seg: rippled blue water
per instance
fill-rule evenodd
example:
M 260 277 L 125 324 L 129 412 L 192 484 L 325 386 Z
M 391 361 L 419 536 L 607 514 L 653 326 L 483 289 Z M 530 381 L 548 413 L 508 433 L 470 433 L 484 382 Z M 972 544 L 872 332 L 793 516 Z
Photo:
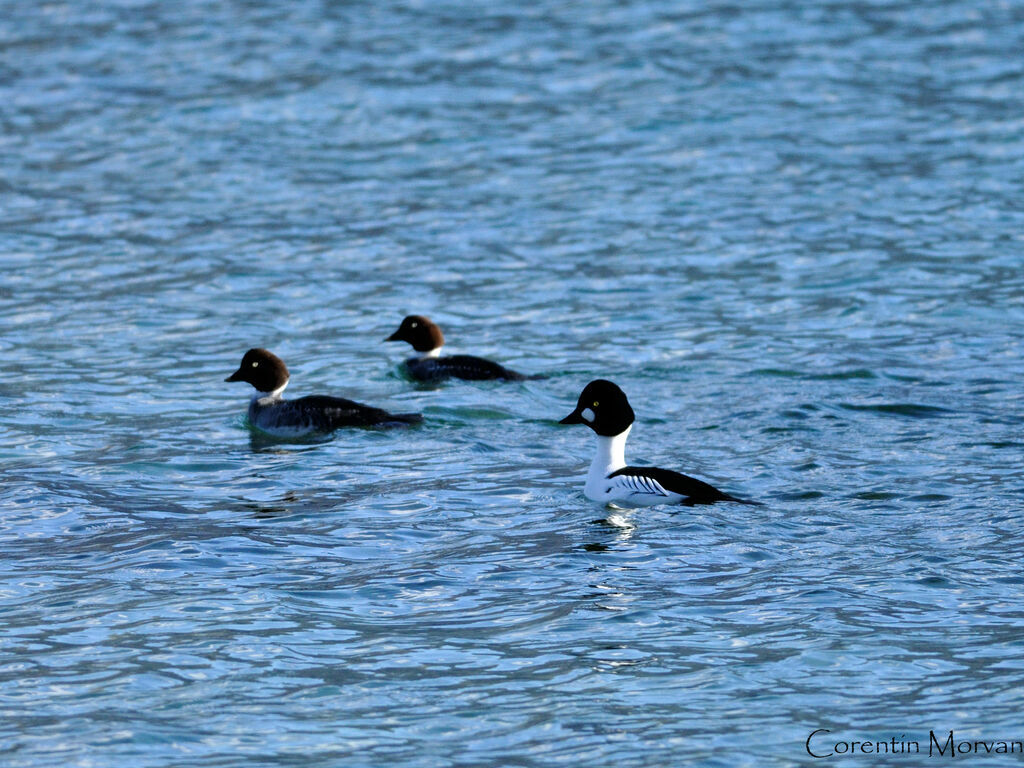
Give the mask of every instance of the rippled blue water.
M 0 381 L 0 751 L 5 766 L 308 766 L 791 765 L 805 760 L 808 733 L 826 727 L 836 740 L 928 739 L 928 730 L 984 740 L 1024 738 L 1024 599 L 1021 447 L 1024 304 L 1024 6 L 1016 2 L 699 3 L 686 1 L 559 3 L 0 2 L 0 303 L 4 373 Z M 609 514 L 581 495 L 592 434 L 555 425 L 594 377 L 620 382 L 638 414 L 627 457 L 685 471 L 767 504 Z M 223 381 L 252 345 L 275 349 L 293 369 L 289 394 L 332 393 L 427 416 L 423 427 L 399 432 L 349 430 L 324 443 L 265 443 L 245 429 L 246 390 Z M 409 311 L 441 321 L 453 352 L 475 352 L 550 378 L 519 384 L 412 385 L 396 372 L 404 350 L 380 342 Z

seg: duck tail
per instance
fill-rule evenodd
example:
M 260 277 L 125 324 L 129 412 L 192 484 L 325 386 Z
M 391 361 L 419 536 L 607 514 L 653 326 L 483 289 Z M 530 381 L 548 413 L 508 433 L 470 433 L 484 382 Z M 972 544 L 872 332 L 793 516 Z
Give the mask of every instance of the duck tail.
M 730 495 L 726 495 L 726 498 L 723 500 L 746 505 L 755 506 L 766 506 L 763 502 L 735 497 Z
M 422 423 L 423 419 L 422 414 L 416 413 L 402 413 L 400 414 L 389 414 L 388 423 L 398 425 L 409 425 Z

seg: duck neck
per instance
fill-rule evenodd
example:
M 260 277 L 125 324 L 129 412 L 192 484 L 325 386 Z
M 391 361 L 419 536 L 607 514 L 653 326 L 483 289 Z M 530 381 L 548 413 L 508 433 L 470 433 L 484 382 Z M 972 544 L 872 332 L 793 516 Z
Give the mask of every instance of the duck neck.
M 267 405 L 275 401 L 280 400 L 283 392 L 288 385 L 289 381 L 288 379 L 281 386 L 269 392 L 256 391 L 253 395 L 251 401 L 251 406 L 262 405 Z
M 626 466 L 624 455 L 626 442 L 632 427 L 628 428 L 614 437 L 597 435 L 597 449 L 589 469 L 587 483 L 588 489 L 592 486 L 597 487 L 613 472 Z

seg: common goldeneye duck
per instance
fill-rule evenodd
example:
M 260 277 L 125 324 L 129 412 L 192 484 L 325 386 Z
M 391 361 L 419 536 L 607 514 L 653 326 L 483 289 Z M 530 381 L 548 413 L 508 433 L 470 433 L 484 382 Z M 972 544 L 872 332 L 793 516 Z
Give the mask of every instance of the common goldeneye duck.
M 224 380 L 229 382 L 245 381 L 257 389 L 249 404 L 248 417 L 250 424 L 267 433 L 282 437 L 293 437 L 317 433 L 328 433 L 340 427 L 393 426 L 422 422 L 422 415 L 414 413 L 397 414 L 342 398 L 316 395 L 290 400 L 283 399 L 281 395 L 289 382 L 289 373 L 284 361 L 266 349 L 252 348 L 246 352 L 237 371 Z
M 725 501 L 757 505 L 761 503 L 737 498 L 721 491 L 706 483 L 671 470 L 652 467 L 627 466 L 624 458 L 625 444 L 635 418 L 634 413 L 623 391 L 613 382 L 598 379 L 589 383 L 579 397 L 576 409 L 559 423 L 566 424 L 585 424 L 597 434 L 597 451 L 589 469 L 584 491 L 588 498 L 602 502 L 613 502 L 626 506 L 649 506 L 657 504 L 678 504 L 689 506 Z
M 498 380 L 521 381 L 529 377 L 508 369 L 493 361 L 470 355 L 439 356 L 445 340 L 439 327 L 425 316 L 411 315 L 404 318 L 400 327 L 384 341 L 407 341 L 419 355 L 405 360 L 404 366 L 412 378 L 421 381 L 438 381 L 452 377 L 467 380 Z

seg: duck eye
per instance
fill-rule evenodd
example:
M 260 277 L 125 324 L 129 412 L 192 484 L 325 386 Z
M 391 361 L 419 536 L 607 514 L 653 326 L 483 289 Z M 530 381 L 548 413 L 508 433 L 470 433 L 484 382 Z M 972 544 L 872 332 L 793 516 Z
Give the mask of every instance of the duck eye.
M 418 323 L 416 322 L 412 322 L 410 327 L 413 328 L 414 328 L 418 327 Z
M 253 363 L 252 361 L 252 367 L 255 368 L 259 366 L 259 362 L 258 361 L 254 361 Z
M 599 401 L 593 401 L 592 406 L 595 407 L 595 408 L 599 406 Z

